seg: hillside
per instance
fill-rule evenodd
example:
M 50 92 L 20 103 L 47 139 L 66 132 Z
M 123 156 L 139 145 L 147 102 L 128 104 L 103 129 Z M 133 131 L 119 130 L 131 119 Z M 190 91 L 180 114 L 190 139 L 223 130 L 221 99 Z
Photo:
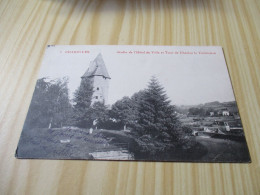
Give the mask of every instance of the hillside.
M 221 102 L 215 101 L 213 102 L 209 102 L 204 104 L 192 105 L 186 105 L 176 106 L 175 108 L 176 112 L 183 114 L 188 114 L 189 110 L 189 109 L 194 108 L 202 109 L 207 110 L 215 110 L 213 111 L 228 110 L 230 112 L 235 113 L 233 112 L 238 112 L 238 108 L 236 103 L 235 101 L 225 102 Z

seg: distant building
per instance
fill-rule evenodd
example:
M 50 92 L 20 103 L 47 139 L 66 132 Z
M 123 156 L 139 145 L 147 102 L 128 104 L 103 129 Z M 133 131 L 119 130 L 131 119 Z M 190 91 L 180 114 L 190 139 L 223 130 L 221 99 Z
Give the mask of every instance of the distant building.
M 210 114 L 209 112 L 210 116 L 214 116 L 214 112 L 210 112 Z
M 230 115 L 229 111 L 225 110 L 223 112 L 222 110 L 222 115 L 225 116 L 229 116 Z
M 91 79 L 93 83 L 93 90 L 94 90 L 92 98 L 92 104 L 96 102 L 102 102 L 105 104 L 107 104 L 108 100 L 108 93 L 109 85 L 109 81 L 111 78 L 108 73 L 103 59 L 101 54 L 99 54 L 92 62 L 91 60 L 89 67 L 85 73 L 81 78 L 82 80 L 85 79 Z
M 204 127 L 203 131 L 204 129 L 204 132 L 213 133 L 218 133 L 218 128 L 216 127 Z

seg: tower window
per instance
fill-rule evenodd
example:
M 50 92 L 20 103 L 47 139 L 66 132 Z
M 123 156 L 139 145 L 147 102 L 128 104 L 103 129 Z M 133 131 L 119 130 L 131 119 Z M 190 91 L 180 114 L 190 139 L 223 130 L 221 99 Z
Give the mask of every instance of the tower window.
M 99 87 L 97 87 L 97 90 L 99 90 Z
M 95 96 L 96 99 L 98 99 L 98 96 Z

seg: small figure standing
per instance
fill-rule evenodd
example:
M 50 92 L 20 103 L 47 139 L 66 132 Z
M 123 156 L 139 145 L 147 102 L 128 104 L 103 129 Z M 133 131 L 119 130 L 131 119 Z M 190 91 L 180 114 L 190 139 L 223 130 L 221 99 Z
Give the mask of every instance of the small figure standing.
M 91 128 L 89 130 L 89 134 L 92 134 L 94 129 L 97 129 L 97 121 L 99 120 L 95 119 L 93 122 L 93 124 Z
M 96 129 L 97 129 L 97 124 L 98 120 L 96 118 L 93 122 L 93 128 Z

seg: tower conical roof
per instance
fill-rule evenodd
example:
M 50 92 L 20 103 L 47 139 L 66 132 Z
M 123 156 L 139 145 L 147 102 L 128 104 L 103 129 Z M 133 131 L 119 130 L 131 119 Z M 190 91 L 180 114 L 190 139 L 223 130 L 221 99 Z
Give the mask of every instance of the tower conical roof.
M 90 62 L 90 66 L 89 67 L 85 73 L 82 77 L 82 78 L 86 77 L 99 76 L 105 76 L 103 77 L 111 79 L 108 73 L 103 59 L 101 54 L 100 54 L 94 59 L 95 60 Z

